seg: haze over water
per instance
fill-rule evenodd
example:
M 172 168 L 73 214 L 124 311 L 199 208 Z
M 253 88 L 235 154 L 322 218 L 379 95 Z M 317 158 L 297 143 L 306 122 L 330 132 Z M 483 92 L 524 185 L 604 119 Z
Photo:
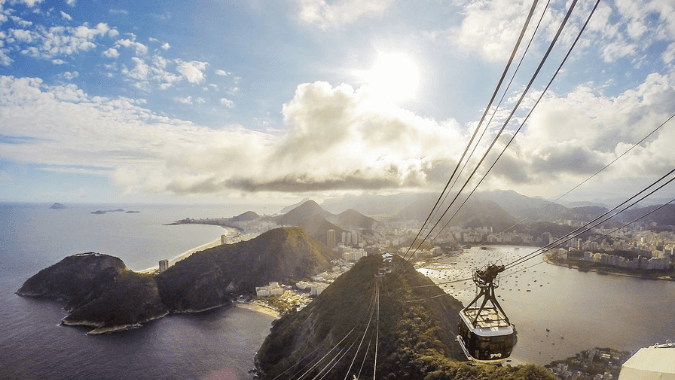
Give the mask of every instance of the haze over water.
M 33 205 L 2 204 L 0 208 L 0 328 L 0 379 L 15 374 L 32 379 L 204 379 L 217 376 L 235 376 L 240 379 L 252 378 L 253 356 L 270 330 L 272 317 L 251 311 L 237 308 L 221 309 L 197 315 L 174 315 L 152 322 L 140 329 L 103 336 L 86 336 L 86 329 L 57 326 L 66 314 L 60 302 L 20 297 L 14 293 L 30 276 L 72 254 L 92 251 L 121 257 L 130 269 L 137 270 L 157 265 L 159 259 L 174 257 L 191 248 L 218 239 L 224 230 L 218 226 L 188 225 L 167 226 L 163 225 L 182 218 L 233 216 L 243 211 L 233 207 L 140 206 L 94 205 L 76 206 L 63 210 L 49 210 L 49 204 Z M 118 212 L 94 215 L 90 211 L 118 209 L 141 211 L 137 215 Z
M 164 225 L 183 218 L 226 217 L 239 214 L 249 208 L 180 206 L 78 206 L 63 210 L 49 210 L 49 205 L 6 205 L 0 205 L 0 309 L 0 374 L 13 373 L 29 378 L 69 379 L 158 378 L 204 379 L 232 375 L 240 379 L 251 378 L 252 358 L 270 329 L 271 317 L 243 309 L 223 309 L 197 315 L 173 315 L 151 323 L 137 330 L 102 336 L 86 336 L 86 329 L 57 326 L 66 313 L 59 302 L 18 297 L 14 293 L 26 279 L 68 255 L 90 251 L 111 254 L 122 258 L 130 269 L 138 270 L 157 265 L 158 260 L 173 257 L 191 248 L 217 239 L 224 231 L 221 227 L 200 225 Z M 538 258 L 527 262 L 520 270 L 504 272 L 496 292 L 503 307 L 518 330 L 519 340 L 513 354 L 513 358 L 542 365 L 597 346 L 633 350 L 673 338 L 675 321 L 672 317 L 675 282 L 642 280 L 626 277 L 581 272 L 544 263 Z M 466 252 L 456 257 L 443 259 L 443 265 L 424 272 L 438 282 L 470 277 L 472 268 L 500 260 L 505 263 L 533 251 L 532 247 L 495 246 Z M 474 296 L 474 285 L 468 281 L 443 287 L 466 305 Z M 90 211 L 118 209 L 139 210 L 140 214 L 114 213 L 93 216 Z M 253 210 L 270 213 L 276 210 Z

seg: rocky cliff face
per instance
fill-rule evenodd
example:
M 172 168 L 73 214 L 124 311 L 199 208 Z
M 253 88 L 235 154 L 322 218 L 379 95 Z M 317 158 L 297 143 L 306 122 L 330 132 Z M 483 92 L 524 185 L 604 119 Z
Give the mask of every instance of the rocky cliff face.
M 71 256 L 29 278 L 16 293 L 22 296 L 42 297 L 66 302 L 66 309 L 72 312 L 63 320 L 63 324 L 91 326 L 106 331 L 127 328 L 149 320 L 161 317 L 167 314 L 167 310 L 161 301 L 156 282 L 152 276 L 136 273 L 126 268 L 122 260 L 112 256 L 95 253 L 85 253 Z
M 296 282 L 327 269 L 337 254 L 312 238 L 304 229 L 293 227 L 269 231 L 253 240 L 232 245 L 223 245 L 199 252 L 181 261 L 167 271 L 156 276 L 137 273 L 129 270 L 119 258 L 97 253 L 87 253 L 70 256 L 29 278 L 17 292 L 20 296 L 42 297 L 65 302 L 70 314 L 62 322 L 68 325 L 81 325 L 95 327 L 94 333 L 105 332 L 139 326 L 144 322 L 161 317 L 171 312 L 198 312 L 229 304 L 231 297 L 244 293 L 255 294 L 255 287 L 266 285 L 269 281 Z
M 312 238 L 305 229 L 294 227 L 287 227 L 269 231 L 252 240 L 230 245 L 222 245 L 197 253 L 178 263 L 157 277 L 162 300 L 169 309 L 176 312 L 181 312 L 206 309 L 229 303 L 230 293 L 246 293 L 255 294 L 255 287 L 265 285 L 271 281 L 293 283 L 330 268 L 330 260 L 337 257 L 336 253 Z

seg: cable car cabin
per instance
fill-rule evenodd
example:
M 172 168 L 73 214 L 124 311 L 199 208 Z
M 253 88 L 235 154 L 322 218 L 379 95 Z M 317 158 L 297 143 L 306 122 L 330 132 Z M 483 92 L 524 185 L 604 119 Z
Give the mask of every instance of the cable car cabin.
M 465 353 L 470 360 L 485 361 L 501 361 L 506 359 L 510 356 L 517 339 L 515 326 L 511 325 L 505 318 L 505 315 L 498 310 L 484 308 L 479 312 L 478 308 L 464 308 L 460 313 L 460 319 L 458 323 L 459 336 L 458 339 Z M 476 320 L 475 324 L 472 322 Z
M 474 274 L 473 280 L 480 289 L 479 293 L 473 301 L 459 313 L 458 330 L 457 340 L 460 344 L 465 354 L 469 360 L 492 362 L 501 362 L 509 357 L 517 341 L 517 333 L 514 325 L 510 323 L 508 318 L 496 299 L 494 292 L 496 276 L 504 270 L 504 266 L 490 265 L 484 270 L 477 269 Z M 483 298 L 479 308 L 477 301 Z

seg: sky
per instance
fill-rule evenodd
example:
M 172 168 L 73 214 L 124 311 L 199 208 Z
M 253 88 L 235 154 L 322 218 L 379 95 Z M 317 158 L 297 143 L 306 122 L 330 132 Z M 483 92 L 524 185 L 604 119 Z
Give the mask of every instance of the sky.
M 529 0 L 430 0 L 426 1 L 362 0 L 192 1 L 0 0 L 0 202 L 218 203 L 251 202 L 290 203 L 303 198 L 325 199 L 350 194 L 391 194 L 403 192 L 441 192 L 484 114 L 533 3 Z M 597 1 L 579 0 L 536 79 L 527 87 L 573 1 L 539 1 L 504 83 L 487 114 L 488 128 L 456 186 L 461 187 L 522 96 L 523 100 L 475 176 L 482 176 L 543 94 L 543 98 L 479 188 L 483 190 L 514 190 L 525 195 L 551 198 L 566 192 L 619 156 L 675 114 L 675 4 L 671 0 L 601 1 L 571 54 L 548 90 L 543 92 Z M 675 119 L 573 193 L 568 199 L 623 197 L 634 194 L 675 167 Z M 510 87 L 506 87 L 531 38 L 532 42 Z M 672 183 L 656 194 L 665 199 L 675 195 Z

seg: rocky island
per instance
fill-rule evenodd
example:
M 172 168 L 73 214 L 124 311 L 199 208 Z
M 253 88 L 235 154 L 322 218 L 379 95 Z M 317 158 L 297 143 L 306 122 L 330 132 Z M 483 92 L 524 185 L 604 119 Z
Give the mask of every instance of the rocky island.
M 252 240 L 229 245 L 222 245 L 198 252 L 178 263 L 165 272 L 155 275 L 137 273 L 128 269 L 120 258 L 97 253 L 85 253 L 68 256 L 60 262 L 42 270 L 27 280 L 16 293 L 21 296 L 47 298 L 66 303 L 65 308 L 71 313 L 61 321 L 65 325 L 80 325 L 94 328 L 89 334 L 98 334 L 138 327 L 147 322 L 164 316 L 170 313 L 183 313 L 198 312 L 230 304 L 232 298 L 242 293 L 255 294 L 255 287 L 264 285 L 269 281 L 294 281 L 316 274 L 328 268 L 337 254 L 312 238 L 305 230 L 295 227 L 286 227 L 269 231 Z
M 67 209 L 65 208 L 67 207 L 60 203 L 53 203 L 50 207 L 50 209 Z

